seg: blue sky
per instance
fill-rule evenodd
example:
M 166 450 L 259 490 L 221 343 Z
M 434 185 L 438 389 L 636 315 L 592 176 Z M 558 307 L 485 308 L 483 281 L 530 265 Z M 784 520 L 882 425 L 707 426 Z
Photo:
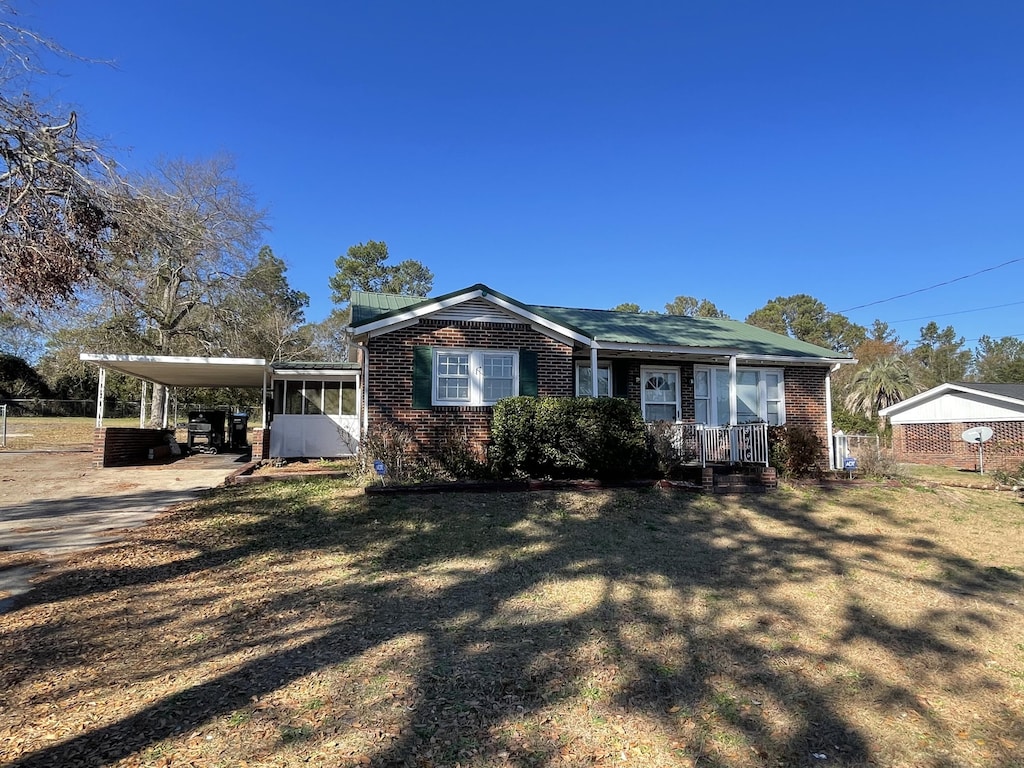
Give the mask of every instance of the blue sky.
M 416 258 L 435 272 L 435 294 L 482 282 L 529 303 L 606 308 L 628 300 L 655 310 L 682 294 L 708 298 L 738 320 L 775 297 L 807 292 L 839 312 L 1018 260 L 976 276 L 897 300 L 846 312 L 857 323 L 882 318 L 909 341 L 930 318 L 966 337 L 1024 335 L 1024 4 L 1017 2 L 554 2 L 263 2 L 36 1 L 20 3 L 23 22 L 83 56 L 116 62 L 113 67 L 64 61 L 47 85 L 54 100 L 78 107 L 85 129 L 111 143 L 128 167 L 144 167 L 158 157 L 235 156 L 238 174 L 270 211 L 269 245 L 288 262 L 292 285 L 311 294 L 310 320 L 322 319 L 331 309 L 327 280 L 336 257 L 357 241 L 385 240 L 394 259 Z

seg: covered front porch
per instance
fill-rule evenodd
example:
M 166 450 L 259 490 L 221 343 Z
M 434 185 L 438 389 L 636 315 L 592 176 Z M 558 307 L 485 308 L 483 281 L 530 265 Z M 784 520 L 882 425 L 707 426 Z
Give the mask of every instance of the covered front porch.
M 804 360 L 774 356 L 752 355 L 730 350 L 667 349 L 663 347 L 598 343 L 587 350 L 578 350 L 575 359 L 576 393 L 580 396 L 618 396 L 636 402 L 651 430 L 666 438 L 681 465 L 705 467 L 769 467 L 769 428 L 793 422 L 806 425 L 822 436 L 829 435 L 831 419 L 829 372 L 817 359 L 810 365 Z M 817 388 L 813 401 L 807 394 Z M 823 438 L 824 451 L 832 449 Z

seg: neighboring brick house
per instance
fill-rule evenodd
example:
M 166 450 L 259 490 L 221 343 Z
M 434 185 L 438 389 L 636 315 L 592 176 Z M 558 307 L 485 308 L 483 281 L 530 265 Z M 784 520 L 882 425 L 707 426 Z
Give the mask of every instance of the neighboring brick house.
M 393 423 L 410 433 L 418 450 L 431 450 L 454 429 L 483 452 L 489 437 L 493 403 L 512 395 L 626 397 L 639 405 L 646 421 L 674 424 L 682 439 L 692 439 L 706 461 L 767 463 L 766 424 L 802 425 L 811 428 L 823 441 L 822 468 L 832 466 L 830 374 L 839 363 L 855 362 L 848 356 L 736 321 L 729 320 L 527 305 L 480 284 L 439 297 L 423 298 L 352 292 L 350 330 L 359 348 L 363 374 L 363 431 Z
M 992 438 L 981 447 L 985 469 L 1014 470 L 1024 462 L 1024 384 L 971 383 L 945 383 L 881 410 L 878 415 L 889 418 L 892 425 L 894 458 L 897 462 L 934 465 L 973 470 L 979 469 L 979 450 L 977 444 L 970 444 L 962 439 L 963 432 L 974 427 L 989 427 L 993 433 Z

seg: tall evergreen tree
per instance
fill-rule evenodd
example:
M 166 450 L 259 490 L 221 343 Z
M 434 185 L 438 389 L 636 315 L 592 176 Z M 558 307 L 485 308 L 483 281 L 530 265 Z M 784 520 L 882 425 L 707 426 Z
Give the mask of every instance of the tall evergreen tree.
M 958 337 L 952 325 L 940 330 L 938 324 L 933 321 L 921 329 L 919 340 L 910 353 L 915 379 L 922 389 L 928 389 L 946 383 L 966 380 L 972 359 L 971 351 L 965 348 L 965 338 Z
M 1024 384 L 1024 340 L 1008 336 L 997 340 L 987 336 L 982 336 L 975 351 L 974 366 L 977 380 L 986 383 L 1015 383 Z
M 746 319 L 747 323 L 814 344 L 841 352 L 850 353 L 866 338 L 866 328 L 854 323 L 843 315 L 830 312 L 820 300 L 806 294 L 798 294 L 787 297 L 778 297 L 770 301 L 763 307 L 751 313 Z
M 332 300 L 339 305 L 348 303 L 352 290 L 419 296 L 426 296 L 433 287 L 433 275 L 431 271 L 418 261 L 408 259 L 396 264 L 386 264 L 390 256 L 387 244 L 382 241 L 369 241 L 350 246 L 346 253 L 335 260 L 337 272 L 329 278 Z

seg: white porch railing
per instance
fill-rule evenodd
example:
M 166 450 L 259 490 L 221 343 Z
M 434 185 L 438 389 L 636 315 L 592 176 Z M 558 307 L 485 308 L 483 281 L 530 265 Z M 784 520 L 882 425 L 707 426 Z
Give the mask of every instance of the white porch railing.
M 703 467 L 710 463 L 715 464 L 746 463 L 768 466 L 768 451 L 767 424 L 758 423 L 732 426 L 719 426 L 696 424 L 679 424 L 669 425 L 672 432 L 672 444 L 681 459 L 699 462 Z

